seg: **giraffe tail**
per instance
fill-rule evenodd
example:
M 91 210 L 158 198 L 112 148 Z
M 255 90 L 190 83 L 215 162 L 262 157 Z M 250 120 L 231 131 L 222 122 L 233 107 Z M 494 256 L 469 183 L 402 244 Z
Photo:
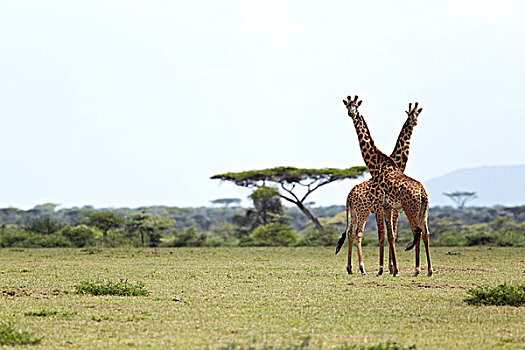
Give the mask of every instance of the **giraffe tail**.
M 349 227 L 349 210 L 351 203 L 350 198 L 350 194 L 348 195 L 346 206 L 346 228 L 344 232 L 342 233 L 337 245 L 335 254 L 339 254 L 338 253 L 341 249 L 345 241 Z
M 422 199 L 421 197 L 422 202 L 420 210 L 420 215 L 419 220 L 421 224 L 425 223 L 426 221 L 426 217 L 428 210 L 429 203 L 428 202 L 428 198 L 425 192 L 422 193 Z M 419 240 L 421 236 L 422 231 L 422 227 L 417 227 L 414 234 L 414 239 L 412 243 L 406 247 L 405 251 L 412 250 Z
M 422 229 L 423 228 L 419 227 L 415 230 L 414 238 L 413 242 L 406 247 L 405 250 L 406 251 L 408 251 L 414 248 L 414 247 L 419 240 L 420 236 L 421 238 Z

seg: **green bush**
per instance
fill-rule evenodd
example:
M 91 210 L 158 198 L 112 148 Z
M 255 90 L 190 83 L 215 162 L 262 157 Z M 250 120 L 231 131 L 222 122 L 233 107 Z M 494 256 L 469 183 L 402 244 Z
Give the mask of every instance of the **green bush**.
M 59 231 L 63 226 L 63 224 L 56 220 L 48 216 L 41 218 L 39 218 L 31 224 L 26 227 L 28 231 L 40 234 L 47 235 L 55 233 Z
M 0 247 L 12 247 L 35 248 L 71 247 L 72 246 L 71 242 L 59 233 L 44 235 L 30 232 L 20 231 L 11 231 L 0 235 Z
M 289 225 L 277 222 L 267 224 L 257 227 L 250 236 L 241 240 L 240 246 L 289 246 L 294 245 L 298 242 L 299 238 L 294 229 Z
M 144 287 L 143 283 L 139 282 L 135 284 L 130 283 L 126 280 L 121 279 L 117 282 L 109 280 L 83 281 L 74 287 L 77 294 L 91 294 L 96 296 L 103 295 L 126 296 L 147 296 L 151 293 Z
M 433 243 L 434 245 L 439 246 L 462 246 L 466 245 L 467 241 L 466 237 L 465 236 L 460 234 L 456 231 L 455 230 L 453 231 L 448 231 L 441 234 Z
M 89 227 L 85 225 L 80 225 L 73 227 L 67 227 L 61 230 L 61 234 L 65 237 L 76 247 L 83 247 L 92 244 L 94 240 L 96 233 L 94 229 Z
M 525 232 L 514 231 L 507 229 L 501 229 L 496 232 L 495 237 L 495 241 L 494 243 L 498 246 L 512 246 L 525 247 Z
M 204 234 L 200 233 L 192 226 L 185 229 L 182 233 L 178 233 L 174 235 L 172 240 L 167 242 L 161 245 L 167 247 L 199 247 L 203 245 L 207 237 Z
M 42 338 L 34 338 L 30 331 L 24 331 L 15 329 L 12 323 L 0 322 L 0 345 L 3 346 L 31 345 L 36 345 L 41 343 Z
M 206 237 L 202 244 L 202 246 L 207 247 L 218 247 L 223 246 L 225 242 L 223 238 L 216 236 L 212 236 L 210 237 Z
M 496 241 L 495 236 L 489 233 L 485 232 L 478 232 L 474 233 L 465 235 L 466 243 L 467 246 L 485 245 L 492 244 Z
M 487 286 L 480 286 L 476 288 L 472 288 L 467 291 L 469 297 L 465 298 L 464 301 L 471 305 L 495 305 L 499 306 L 504 305 L 517 306 L 515 307 L 525 306 L 525 284 L 515 285 L 508 285 L 505 283 L 492 288 Z
M 299 241 L 298 245 L 305 246 L 336 246 L 341 234 L 341 230 L 335 226 L 325 226 L 323 231 L 321 232 L 311 225 L 304 230 L 299 233 L 303 238 Z

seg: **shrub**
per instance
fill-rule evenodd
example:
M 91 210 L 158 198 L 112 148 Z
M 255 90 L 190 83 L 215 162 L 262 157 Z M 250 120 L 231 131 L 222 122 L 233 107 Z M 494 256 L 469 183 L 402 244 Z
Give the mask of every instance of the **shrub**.
M 85 225 L 80 225 L 75 227 L 67 227 L 61 230 L 61 234 L 66 238 L 76 247 L 83 247 L 92 243 L 95 237 L 96 233 L 94 229 L 89 227 Z
M 467 246 L 483 245 L 492 244 L 495 242 L 495 236 L 491 234 L 484 232 L 478 232 L 474 233 L 465 235 L 466 243 Z
M 246 238 L 241 241 L 241 246 L 288 246 L 296 244 L 299 238 L 294 229 L 290 226 L 286 224 L 275 222 L 257 227 L 247 239 Z
M 521 247 L 525 246 L 525 233 L 506 229 L 501 229 L 496 231 L 495 238 L 495 244 L 498 246 L 517 246 Z
M 321 232 L 312 225 L 311 225 L 299 233 L 304 237 L 299 243 L 299 245 L 310 246 L 333 246 L 337 245 L 338 240 L 341 234 L 341 230 L 335 226 L 325 226 L 324 230 Z
M 103 295 L 126 296 L 147 296 L 151 293 L 144 287 L 143 283 L 139 282 L 135 284 L 130 283 L 126 280 L 121 279 L 117 282 L 109 280 L 83 281 L 74 287 L 77 294 L 91 294 L 96 296 Z
M 36 248 L 70 247 L 72 246 L 71 242 L 59 233 L 45 235 L 22 231 L 10 231 L 0 236 L 0 247 L 13 247 Z
M 495 305 L 499 306 L 504 305 L 517 306 L 515 307 L 525 306 L 525 284 L 521 284 L 515 286 L 504 283 L 493 288 L 486 286 L 480 286 L 476 288 L 472 288 L 467 291 L 469 297 L 465 298 L 464 301 L 471 305 Z
M 52 234 L 58 232 L 62 228 L 63 224 L 47 216 L 47 217 L 40 218 L 28 226 L 27 225 L 27 230 L 32 232 L 41 234 L 46 235 Z
M 206 237 L 202 245 L 205 247 L 217 247 L 225 245 L 224 244 L 224 240 L 220 237 L 216 236 L 212 236 L 210 237 Z
M 462 246 L 466 245 L 467 241 L 466 237 L 465 236 L 460 234 L 456 231 L 455 230 L 453 231 L 449 231 L 442 233 L 434 243 L 434 245 L 439 246 Z
M 0 345 L 5 346 L 30 345 L 36 345 L 41 343 L 42 338 L 34 338 L 30 331 L 24 331 L 15 329 L 12 323 L 8 323 L 0 322 Z
M 188 227 L 181 233 L 176 234 L 172 240 L 165 243 L 163 246 L 172 247 L 198 247 L 202 246 L 206 238 L 204 234 L 200 233 L 193 227 Z

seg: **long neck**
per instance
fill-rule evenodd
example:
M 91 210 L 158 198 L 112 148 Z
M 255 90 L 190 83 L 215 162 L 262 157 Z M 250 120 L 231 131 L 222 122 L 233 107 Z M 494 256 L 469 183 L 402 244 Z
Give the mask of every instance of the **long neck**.
M 356 116 L 358 117 L 352 118 L 354 123 L 360 146 L 362 155 L 366 165 L 372 177 L 376 177 L 379 174 L 381 165 L 390 158 L 380 151 L 375 145 L 368 128 L 366 123 L 364 119 L 361 115 Z
M 399 167 L 401 171 L 405 170 L 408 158 L 409 153 L 410 141 L 414 125 L 408 117 L 401 130 L 393 151 L 390 157 L 394 160 L 395 164 Z

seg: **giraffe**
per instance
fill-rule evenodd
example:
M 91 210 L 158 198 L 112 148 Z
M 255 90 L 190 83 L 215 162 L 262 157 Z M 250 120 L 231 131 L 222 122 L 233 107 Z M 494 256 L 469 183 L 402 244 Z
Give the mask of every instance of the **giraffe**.
M 353 187 L 347 197 L 346 206 L 346 228 L 338 242 L 335 255 L 339 252 L 345 240 L 347 233 L 349 240 L 347 272 L 352 275 L 351 258 L 353 237 L 356 241 L 357 250 L 359 261 L 359 267 L 361 274 L 366 275 L 362 255 L 361 242 L 365 224 L 372 208 L 372 202 L 369 196 L 369 190 L 372 180 L 367 180 Z M 390 156 L 402 172 L 405 170 L 409 152 L 410 141 L 414 125 L 417 125 L 417 119 L 423 108 L 418 109 L 417 101 L 412 109 L 412 103 L 409 104 L 408 111 L 405 111 L 407 118 L 401 130 L 393 151 Z M 393 209 L 393 234 L 395 239 L 397 235 L 397 223 L 399 215 L 399 210 Z M 392 274 L 391 256 L 389 254 L 389 270 Z M 351 231 L 349 228 L 349 212 L 351 216 Z M 380 244 L 384 244 L 384 235 L 381 240 L 380 236 Z M 381 224 L 377 222 L 378 227 Z
M 413 242 L 404 250 L 409 250 L 416 247 L 414 277 L 420 273 L 420 241 L 422 237 L 425 247 L 428 272 L 428 276 L 432 276 L 433 272 L 430 255 L 429 244 L 428 213 L 428 196 L 421 183 L 405 175 L 392 159 L 377 149 L 371 136 L 363 116 L 357 111 L 362 102 L 356 95 L 353 101 L 349 95 L 347 100 L 343 100 L 349 115 L 352 119 L 358 138 L 363 158 L 372 176 L 372 180 L 369 187 L 369 195 L 371 199 L 371 210 L 375 213 L 378 224 L 383 222 L 386 224 L 390 255 L 392 260 L 392 275 L 397 277 L 398 271 L 395 247 L 393 224 L 393 210 L 403 210 L 408 218 L 414 237 Z M 384 247 L 380 243 L 380 264 L 378 275 L 382 275 L 384 259 Z M 384 225 L 378 225 L 379 238 L 384 240 Z

